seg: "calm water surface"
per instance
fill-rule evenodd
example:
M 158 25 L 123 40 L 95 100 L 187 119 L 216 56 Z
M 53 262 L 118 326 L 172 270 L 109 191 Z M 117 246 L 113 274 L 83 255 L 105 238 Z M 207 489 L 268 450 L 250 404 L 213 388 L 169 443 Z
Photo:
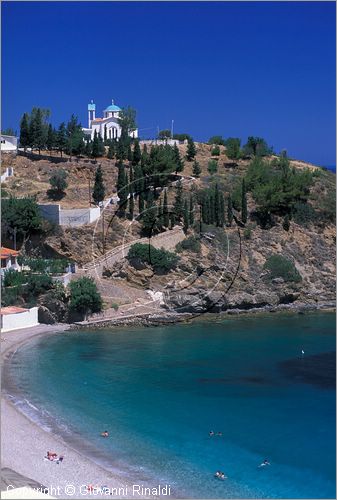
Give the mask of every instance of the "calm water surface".
M 262 498 L 335 498 L 335 316 L 328 314 L 317 314 L 237 318 L 163 327 L 66 333 L 35 340 L 18 350 L 11 365 L 11 375 L 20 390 L 16 394 L 17 404 L 42 424 L 85 447 L 86 453 L 92 453 L 107 465 L 113 463 L 133 482 L 170 484 L 174 495 L 182 494 L 197 498 Z M 220 481 L 213 478 L 213 473 L 219 469 L 227 473 L 228 480 Z M 272 463 L 269 467 L 257 468 L 265 457 Z M 100 438 L 99 433 L 106 428 L 110 433 L 109 439 Z M 210 430 L 223 432 L 223 437 L 209 437 Z

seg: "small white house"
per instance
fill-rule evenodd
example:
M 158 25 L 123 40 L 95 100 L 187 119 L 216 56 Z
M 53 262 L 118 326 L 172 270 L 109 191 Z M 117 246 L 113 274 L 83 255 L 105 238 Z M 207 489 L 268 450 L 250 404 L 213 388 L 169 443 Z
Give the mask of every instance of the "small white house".
M 21 268 L 17 261 L 17 258 L 19 254 L 19 252 L 15 250 L 4 247 L 1 247 L 1 275 L 3 276 L 6 271 L 10 269 L 15 269 L 13 270 L 21 271 Z
M 36 326 L 39 324 L 38 319 L 38 307 L 34 307 L 29 309 L 13 306 L 10 306 L 1 308 L 0 317 L 1 315 L 1 332 L 8 332 L 14 330 Z
M 16 153 L 17 151 L 17 137 L 8 135 L 5 135 L 1 134 L 1 152 L 7 153 L 5 152 Z

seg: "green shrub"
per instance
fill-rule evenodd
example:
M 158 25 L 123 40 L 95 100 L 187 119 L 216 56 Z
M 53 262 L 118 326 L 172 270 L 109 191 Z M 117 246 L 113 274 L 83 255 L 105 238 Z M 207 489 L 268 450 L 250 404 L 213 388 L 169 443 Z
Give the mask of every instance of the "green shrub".
M 280 255 L 275 254 L 268 257 L 264 265 L 264 269 L 268 270 L 270 279 L 278 278 L 282 278 L 288 282 L 300 282 L 302 279 L 300 274 L 293 263 L 288 259 Z
M 21 285 L 26 282 L 27 282 L 27 279 L 24 274 L 13 269 L 10 269 L 4 273 L 3 283 L 4 287 L 15 286 Z
M 18 260 L 19 264 L 28 266 L 32 272 L 40 273 L 57 274 L 64 274 L 68 263 L 67 259 L 49 259 L 20 257 L 20 261 Z
M 11 197 L 2 200 L 2 235 L 6 238 L 11 237 L 13 233 L 13 228 L 16 228 L 18 240 L 30 234 L 38 232 L 41 227 L 41 218 L 38 206 L 35 200 L 31 198 L 17 198 Z
M 250 227 L 246 227 L 243 232 L 244 239 L 248 240 L 251 239 L 252 233 L 252 231 Z
M 317 220 L 317 216 L 316 212 L 312 206 L 311 204 L 298 202 L 294 205 L 293 209 L 293 213 L 292 216 L 294 221 L 298 224 L 306 227 L 313 223 Z
M 164 249 L 157 249 L 151 245 L 136 243 L 130 247 L 127 258 L 131 261 L 133 259 L 138 259 L 145 263 L 151 265 L 153 269 L 156 273 L 164 273 L 169 271 L 175 267 L 179 259 L 177 255 Z
M 181 242 L 176 245 L 176 248 L 177 252 L 182 252 L 183 250 L 187 250 L 196 253 L 200 253 L 201 249 L 201 245 L 199 239 L 194 236 L 190 236 L 192 237 L 187 238 Z
M 214 156 L 219 156 L 220 154 L 220 149 L 219 145 L 215 145 L 212 149 L 211 151 L 211 155 Z
M 93 313 L 101 311 L 102 307 L 102 299 L 97 289 L 95 281 L 91 278 L 83 277 L 76 280 L 70 282 L 69 286 L 70 290 L 70 309 L 78 312 L 85 315 L 89 313 Z
M 112 306 L 110 307 L 116 311 L 119 309 L 119 305 L 117 303 L 113 303 L 110 305 Z
M 218 169 L 218 164 L 216 160 L 210 160 L 208 163 L 208 172 L 212 175 L 216 173 Z
M 47 275 L 43 274 L 43 275 L 32 274 L 28 276 L 28 282 L 27 287 L 25 290 L 25 295 L 30 296 L 37 296 L 49 290 L 53 287 L 53 283 L 51 277 Z
M 65 170 L 61 168 L 53 172 L 53 173 L 49 180 L 52 190 L 58 191 L 59 192 L 63 192 L 67 187 L 67 178 L 68 174 Z
M 17 286 L 16 287 L 3 289 L 1 295 L 1 306 L 4 307 L 15 305 L 18 303 L 19 297 L 21 297 L 21 287 Z
M 208 144 L 215 145 L 225 145 L 225 142 L 222 136 L 213 136 L 209 139 Z
M 323 220 L 327 220 L 333 223 L 337 222 L 336 221 L 336 192 L 334 188 L 332 188 L 327 194 L 326 196 L 322 197 L 321 201 L 320 202 L 320 207 Z

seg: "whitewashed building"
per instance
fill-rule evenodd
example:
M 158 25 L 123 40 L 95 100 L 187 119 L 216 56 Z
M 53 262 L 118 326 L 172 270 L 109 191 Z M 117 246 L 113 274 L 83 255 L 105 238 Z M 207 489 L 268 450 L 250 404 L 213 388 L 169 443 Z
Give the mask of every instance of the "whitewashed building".
M 107 139 L 118 139 L 121 135 L 121 127 L 119 123 L 119 117 L 121 110 L 120 106 L 115 105 L 113 99 L 112 102 L 103 112 L 103 118 L 96 117 L 96 106 L 92 100 L 88 105 L 88 128 L 82 128 L 83 131 L 86 136 L 90 136 L 93 141 L 95 130 L 98 136 L 99 133 L 103 139 L 105 136 L 105 129 Z M 138 138 L 138 129 L 134 129 L 136 130 L 131 131 L 129 135 L 134 138 Z
M 17 153 L 17 137 L 8 135 L 5 135 L 1 134 L 1 152 Z
M 15 250 L 4 247 L 1 247 L 1 275 L 3 276 L 6 271 L 10 269 L 20 271 L 21 269 L 20 265 L 18 264 L 17 259 L 19 252 Z

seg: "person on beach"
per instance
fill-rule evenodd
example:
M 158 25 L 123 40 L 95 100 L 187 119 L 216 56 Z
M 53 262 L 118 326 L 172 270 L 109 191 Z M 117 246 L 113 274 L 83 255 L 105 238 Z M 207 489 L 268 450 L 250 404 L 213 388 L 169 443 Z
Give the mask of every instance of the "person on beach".
M 104 437 L 108 437 L 109 435 L 107 430 L 106 430 L 100 434 L 102 435 L 100 436 Z
M 62 455 L 60 455 L 58 459 L 56 461 L 57 464 L 62 463 L 64 459 L 64 456 Z

